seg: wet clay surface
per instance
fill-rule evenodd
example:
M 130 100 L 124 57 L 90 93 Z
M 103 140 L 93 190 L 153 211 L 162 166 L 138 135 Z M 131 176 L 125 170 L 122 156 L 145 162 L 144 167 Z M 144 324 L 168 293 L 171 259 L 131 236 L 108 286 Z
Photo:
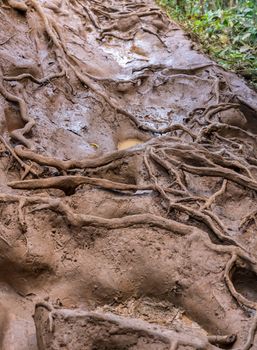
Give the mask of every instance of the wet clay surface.
M 183 31 L 152 1 L 23 0 L 0 1 L 0 230 L 0 350 L 161 349 L 224 349 L 257 350 L 257 282 L 256 250 L 257 182 L 257 95 L 236 75 L 225 71 L 199 52 Z

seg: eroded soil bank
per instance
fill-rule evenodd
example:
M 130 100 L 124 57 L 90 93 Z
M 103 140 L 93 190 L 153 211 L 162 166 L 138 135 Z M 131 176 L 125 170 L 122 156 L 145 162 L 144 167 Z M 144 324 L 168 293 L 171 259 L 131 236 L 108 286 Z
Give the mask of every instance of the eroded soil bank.
M 0 348 L 4 350 L 161 349 L 228 349 L 257 350 L 257 277 L 256 195 L 257 187 L 257 96 L 235 75 L 225 71 L 199 52 L 187 36 L 153 1 L 67 0 L 0 1 L 0 187 Z

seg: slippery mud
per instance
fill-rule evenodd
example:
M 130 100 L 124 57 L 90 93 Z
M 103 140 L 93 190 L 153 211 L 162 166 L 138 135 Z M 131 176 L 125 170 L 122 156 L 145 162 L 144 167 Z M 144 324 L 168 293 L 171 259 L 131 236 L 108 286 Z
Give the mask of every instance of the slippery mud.
M 224 349 L 257 350 L 257 255 L 257 200 L 257 95 L 237 76 L 224 70 L 198 51 L 196 44 L 151 1 L 85 0 L 9 0 L 0 2 L 0 241 L 0 349 L 6 350 L 159 349 Z

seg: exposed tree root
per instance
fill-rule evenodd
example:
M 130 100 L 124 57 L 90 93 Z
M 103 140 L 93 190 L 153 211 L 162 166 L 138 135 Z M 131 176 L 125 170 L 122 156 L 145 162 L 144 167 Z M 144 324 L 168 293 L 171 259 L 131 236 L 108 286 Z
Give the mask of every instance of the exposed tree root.
M 24 196 L 6 195 L 0 195 L 0 202 L 18 202 L 22 201 L 22 207 L 29 204 L 38 204 L 40 205 L 32 210 L 35 211 L 46 209 L 50 209 L 64 216 L 68 222 L 74 226 L 80 227 L 87 226 L 101 227 L 109 229 L 116 229 L 130 227 L 136 225 L 144 225 L 155 226 L 180 235 L 188 235 L 200 231 L 195 227 L 179 223 L 173 220 L 168 219 L 152 214 L 141 214 L 126 216 L 119 218 L 113 218 L 109 219 L 90 215 L 78 214 L 72 211 L 70 207 L 59 199 L 48 197 L 33 196 L 29 197 Z
M 217 197 L 221 196 L 225 192 L 227 184 L 227 180 L 223 180 L 221 188 L 210 197 L 202 207 L 201 209 L 203 210 L 206 209 L 210 208 L 210 206 L 214 203 L 217 198 Z
M 239 108 L 240 106 L 239 104 L 231 103 L 219 103 L 219 104 L 212 106 L 208 107 L 202 115 L 202 116 L 205 120 L 208 124 L 208 122 L 210 123 L 211 122 L 211 118 L 216 114 L 222 111 L 225 111 L 232 108 Z
M 240 226 L 240 228 L 246 228 L 249 223 L 253 220 L 255 223 L 256 225 L 257 221 L 256 220 L 257 210 L 255 210 L 253 211 L 245 216 L 245 217 L 241 219 Z
M 129 36 L 125 37 L 120 36 L 117 34 L 110 32 L 104 32 L 101 36 L 101 40 L 107 36 L 110 36 L 117 39 L 126 41 L 130 41 L 134 40 L 134 35 Z
M 0 44 L 0 46 L 4 45 L 10 41 L 15 35 L 15 34 L 12 35 L 7 38 L 8 39 L 3 40 Z
M 5 99 L 7 100 L 18 104 L 20 109 L 20 113 L 21 117 L 25 124 L 24 128 L 13 130 L 10 134 L 10 136 L 15 139 L 19 141 L 23 144 L 28 148 L 32 148 L 32 143 L 23 135 L 25 134 L 31 131 L 31 130 L 35 124 L 35 123 L 34 119 L 29 116 L 28 113 L 27 107 L 25 101 L 21 98 L 12 94 L 5 89 L 2 82 L 2 77 L 0 77 L 0 92 Z
M 66 171 L 72 169 L 80 169 L 95 168 L 112 162 L 126 157 L 130 155 L 135 155 L 139 150 L 144 148 L 146 145 L 139 145 L 134 149 L 130 149 L 113 152 L 104 156 L 97 158 L 87 158 L 84 160 L 70 160 L 64 161 L 56 158 L 50 157 L 45 156 L 37 154 L 31 150 L 29 150 L 21 146 L 15 146 L 15 152 L 18 156 L 22 158 L 29 159 L 38 163 L 38 164 L 52 166 L 58 169 Z M 184 132 L 188 133 L 187 129 L 180 125 L 173 125 L 168 129 L 171 131 L 181 130 Z M 161 139 L 155 138 L 157 139 L 149 142 L 150 143 L 160 142 Z M 189 133 L 193 139 L 196 135 Z
M 28 8 L 25 2 L 25 1 L 9 0 L 8 0 L 8 4 L 14 9 L 22 12 L 26 12 Z
M 208 126 L 209 127 L 202 128 L 197 138 L 197 141 L 200 142 L 204 137 L 207 138 L 214 132 L 218 132 L 218 133 L 223 132 L 227 132 L 229 133 L 231 131 L 237 132 L 240 137 L 248 139 L 248 138 L 252 140 L 252 141 L 256 143 L 256 136 L 253 134 L 238 127 L 222 123 L 213 123 Z
M 144 225 L 155 226 L 177 234 L 184 235 L 192 233 L 198 230 L 193 227 L 178 223 L 178 222 L 151 214 L 139 214 L 135 215 L 125 216 L 121 218 L 114 218 L 108 219 L 89 215 L 77 214 L 72 211 L 68 206 L 60 201 L 56 200 L 50 200 L 49 203 L 35 209 L 35 210 L 50 209 L 64 216 L 70 224 L 80 227 L 86 226 L 101 227 L 109 229 L 114 229 L 125 228 L 130 227 L 136 225 Z
M 56 319 L 67 320 L 71 319 L 76 321 L 76 316 L 85 320 L 84 322 L 89 322 L 89 324 L 94 325 L 101 324 L 103 328 L 106 323 L 110 323 L 113 329 L 112 334 L 116 334 L 115 329 L 117 326 L 117 334 L 132 332 L 135 334 L 139 332 L 140 336 L 152 338 L 154 340 L 159 340 L 169 345 L 171 350 L 176 350 L 181 346 L 189 346 L 197 349 L 207 350 L 209 342 L 207 337 L 193 337 L 186 334 L 181 334 L 177 332 L 163 328 L 138 320 L 115 315 L 110 313 L 92 312 L 77 310 L 54 309 L 50 306 L 45 305 L 41 303 L 37 303 L 35 312 L 36 324 L 39 333 L 41 334 L 41 326 L 38 316 L 41 308 L 45 308 L 48 313 L 48 318 L 50 327 L 49 332 L 51 333 L 55 327 Z M 221 343 L 229 339 L 230 335 L 225 337 L 216 337 L 217 341 L 221 341 Z M 54 332 L 58 331 L 56 328 Z
M 255 310 L 257 310 L 257 303 L 255 302 L 253 302 L 247 299 L 238 292 L 236 290 L 230 278 L 231 272 L 236 263 L 238 258 L 237 254 L 233 254 L 231 258 L 228 262 L 225 271 L 225 280 L 228 287 L 230 291 L 233 296 L 237 301 L 240 305 L 243 305 Z
M 97 19 L 93 13 L 90 9 L 89 6 L 87 6 L 82 2 L 78 0 L 75 1 L 80 4 L 80 5 L 86 12 L 90 20 L 96 29 L 101 29 Z
M 2 235 L 2 233 L 0 236 L 0 240 L 4 242 L 8 247 L 12 247 L 12 246 L 7 239 L 5 239 Z M 0 226 L 0 234 L 1 232 L 1 228 L 2 230 L 1 224 Z
M 3 80 L 8 81 L 17 81 L 25 79 L 30 79 L 34 82 L 38 84 L 42 85 L 56 78 L 62 77 L 65 75 L 65 71 L 63 69 L 62 71 L 58 73 L 54 73 L 50 74 L 47 76 L 40 79 L 35 78 L 34 76 L 28 73 L 24 73 L 17 76 L 3 76 Z
M 135 15 L 139 17 L 146 17 L 150 16 L 157 15 L 157 16 L 162 15 L 159 9 L 154 10 L 150 11 L 134 12 L 134 11 L 128 14 L 111 14 L 102 10 L 97 9 L 97 11 L 99 11 L 104 15 L 110 18 L 111 19 L 115 20 L 120 19 L 127 19 L 127 18 L 135 16 Z
M 165 152 L 168 156 L 169 161 L 179 167 L 183 170 L 187 172 L 201 176 L 207 176 L 220 177 L 256 191 L 257 189 L 257 182 L 253 178 L 248 168 L 236 161 L 230 161 L 225 159 L 221 157 L 218 157 L 213 154 L 209 152 L 204 152 L 204 156 L 201 155 L 201 149 L 198 153 L 193 152 L 189 149 L 169 148 L 166 145 Z M 242 175 L 228 167 L 240 168 L 246 172 L 248 176 Z M 186 165 L 186 161 L 193 163 L 203 165 L 201 166 L 195 166 L 187 164 Z M 218 165 L 222 163 L 222 166 Z M 175 159 L 179 158 L 180 160 Z
M 245 344 L 242 348 L 242 350 L 249 350 L 254 344 L 254 340 L 257 328 L 257 311 L 256 314 L 254 317 L 253 322 L 250 329 L 249 333 L 248 338 Z M 240 350 L 239 348 L 238 350 Z
M 232 334 L 233 335 L 225 336 L 208 336 L 208 340 L 210 344 L 221 346 L 227 346 L 231 345 L 236 341 L 237 337 L 236 335 Z
M 51 166 L 61 170 L 80 169 L 94 168 L 102 166 L 112 162 L 126 157 L 137 153 L 137 151 L 133 149 L 129 150 L 130 149 L 118 151 L 110 153 L 98 158 L 87 158 L 83 160 L 68 160 L 66 161 L 51 157 L 40 155 L 30 150 L 26 149 L 21 146 L 15 147 L 15 148 L 16 154 L 22 158 L 29 159 L 38 163 L 38 164 Z
M 80 185 L 87 184 L 101 187 L 105 189 L 126 191 L 149 190 L 155 190 L 154 186 L 150 185 L 135 185 L 131 184 L 119 183 L 111 181 L 105 179 L 95 178 L 91 178 L 83 176 L 61 176 L 55 177 L 41 179 L 37 179 L 22 181 L 18 181 L 10 182 L 8 185 L 13 188 L 18 189 L 24 189 L 31 190 L 36 189 L 53 188 L 57 188 L 62 190 L 66 193 L 74 193 L 75 189 Z
M 142 27 L 142 30 L 147 33 L 148 33 L 157 37 L 159 41 L 163 44 L 166 49 L 167 47 L 167 46 L 163 39 L 161 38 L 159 34 L 150 29 L 151 28 Z
M 87 215 L 74 213 L 67 204 L 64 204 L 61 199 L 54 199 L 50 197 L 43 197 L 33 196 L 29 197 L 9 195 L 0 195 L 0 201 L 7 202 L 18 202 L 22 201 L 22 207 L 28 204 L 39 204 L 39 206 L 33 210 L 51 209 L 52 210 L 63 215 L 68 221 L 72 225 L 81 227 L 86 226 L 105 227 L 108 229 L 115 229 L 133 226 L 134 225 L 145 225 L 156 226 L 181 235 L 190 235 L 196 233 L 202 235 L 202 231 L 192 226 L 183 224 L 175 221 L 151 214 L 142 214 L 126 216 L 121 218 L 115 218 L 109 219 Z M 236 246 L 237 245 L 230 237 L 225 237 L 232 245 Z M 190 208 L 185 208 L 181 206 L 178 206 L 179 208 L 191 212 Z M 225 252 L 228 249 L 224 247 Z
M 151 157 L 154 161 L 160 165 L 167 171 L 170 176 L 175 178 L 174 180 L 175 184 L 176 182 L 180 188 L 186 193 L 190 195 L 190 194 L 183 179 L 179 170 L 174 167 L 170 166 L 170 165 L 165 159 L 165 157 L 160 157 L 154 152 L 152 148 L 151 148 L 149 153 Z M 148 172 L 149 170 L 149 165 L 148 167 Z
M 16 160 L 24 170 L 24 172 L 21 178 L 24 179 L 28 174 L 29 173 L 33 174 L 33 175 L 37 176 L 39 175 L 37 171 L 33 169 L 33 165 L 29 165 L 22 161 L 17 155 L 15 151 L 12 147 L 13 146 L 9 145 L 7 141 L 0 135 L 0 141 L 4 144 L 6 148 Z
M 136 72 L 144 70 L 150 70 L 154 71 L 161 70 L 167 70 L 170 72 L 175 72 L 179 73 L 190 72 L 192 73 L 202 69 L 210 67 L 215 66 L 215 63 L 211 62 L 209 63 L 201 64 L 192 66 L 184 67 L 180 67 L 168 66 L 164 64 L 154 64 L 142 66 L 139 68 L 133 69 L 133 72 Z

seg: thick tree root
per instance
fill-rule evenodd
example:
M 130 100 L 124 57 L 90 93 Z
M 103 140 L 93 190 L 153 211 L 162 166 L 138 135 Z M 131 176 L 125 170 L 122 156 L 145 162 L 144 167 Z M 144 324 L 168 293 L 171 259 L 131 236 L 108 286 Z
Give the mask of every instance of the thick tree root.
M 240 223 L 240 228 L 246 228 L 248 224 L 252 221 L 254 221 L 255 225 L 257 223 L 256 220 L 257 210 L 255 210 L 253 211 L 245 216 L 246 217 L 243 217 Z
M 34 209 L 34 211 L 39 210 L 46 209 L 50 209 L 64 216 L 68 222 L 74 226 L 80 227 L 89 226 L 97 227 L 101 227 L 109 229 L 114 229 L 125 228 L 137 225 L 142 225 L 155 226 L 177 234 L 184 235 L 193 233 L 199 231 L 196 228 L 176 222 L 176 221 L 168 219 L 152 214 L 140 214 L 125 216 L 121 218 L 113 218 L 109 219 L 90 215 L 77 214 L 72 211 L 69 206 L 65 204 L 61 201 L 57 199 L 52 199 L 47 201 L 47 203 Z
M 219 190 L 210 197 L 202 207 L 201 210 L 207 209 L 211 207 L 211 205 L 215 202 L 218 197 L 225 193 L 226 188 L 227 184 L 227 180 L 223 180 L 222 186 L 221 186 L 220 190 Z
M 133 319 L 115 315 L 110 313 L 90 312 L 81 310 L 55 309 L 41 303 L 37 303 L 35 310 L 35 321 L 39 343 L 39 349 L 50 349 L 52 341 L 57 337 L 62 335 L 58 333 L 65 331 L 68 323 L 72 323 L 75 331 L 80 332 L 79 319 L 88 324 L 88 329 L 99 327 L 103 330 L 98 333 L 100 339 L 105 327 L 113 329 L 109 336 L 110 340 L 105 338 L 106 342 L 110 343 L 112 336 L 126 334 L 126 336 L 132 335 L 148 339 L 149 344 L 159 341 L 169 346 L 162 349 L 176 350 L 181 346 L 189 346 L 195 349 L 204 350 L 212 349 L 211 343 L 222 344 L 231 344 L 235 339 L 234 335 L 219 337 L 197 337 L 159 327 L 137 319 Z M 90 344 L 92 340 L 88 333 L 85 340 L 86 344 Z M 93 340 L 95 343 L 98 339 L 94 337 Z M 52 340 L 49 343 L 49 338 Z M 130 345 L 127 345 L 129 350 Z M 67 325 L 65 326 L 66 321 Z
M 87 158 L 83 160 L 70 160 L 64 161 L 56 158 L 50 157 L 45 156 L 37 154 L 36 153 L 21 146 L 17 146 L 15 149 L 16 154 L 22 158 L 29 159 L 38 163 L 38 164 L 50 166 L 57 168 L 57 169 L 66 171 L 72 169 L 81 169 L 94 168 L 99 167 L 120 159 L 133 155 L 137 153 L 137 151 L 133 149 L 129 150 L 123 150 L 110 153 L 98 158 Z
M 228 287 L 230 291 L 233 296 L 237 301 L 240 305 L 243 305 L 255 310 L 257 310 L 257 303 L 255 302 L 253 302 L 247 299 L 238 292 L 236 290 L 230 278 L 231 272 L 236 263 L 238 258 L 237 254 L 233 254 L 231 258 L 228 262 L 225 271 L 225 280 Z
M 257 328 L 257 311 L 256 314 L 254 317 L 252 325 L 249 332 L 248 338 L 245 344 L 242 348 L 242 350 L 249 350 L 254 344 L 254 340 Z M 239 348 L 238 350 L 240 350 Z
M 10 133 L 10 136 L 15 139 L 19 141 L 28 148 L 32 148 L 32 144 L 24 135 L 31 131 L 31 130 L 35 124 L 35 123 L 34 119 L 29 116 L 28 113 L 27 107 L 25 101 L 21 98 L 12 94 L 5 89 L 2 82 L 2 78 L 0 78 L 0 92 L 6 100 L 19 104 L 20 112 L 21 117 L 25 124 L 26 125 L 22 128 L 14 130 Z
M 58 177 L 54 177 L 41 179 L 37 179 L 22 181 L 16 181 L 8 183 L 9 186 L 16 189 L 25 189 L 30 190 L 52 188 L 57 188 L 62 190 L 67 193 L 74 193 L 75 189 L 79 186 L 85 184 L 102 187 L 102 188 L 111 190 L 130 191 L 153 190 L 156 188 L 151 185 L 135 185 L 131 184 L 119 183 L 111 181 L 105 179 L 95 178 L 91 178 L 83 176 L 60 176 Z
M 28 8 L 25 1 L 23 0 L 8 0 L 8 4 L 14 9 L 22 12 L 25 12 L 29 9 Z
M 7 141 L 0 135 L 0 141 L 4 144 L 6 148 L 16 160 L 24 170 L 24 172 L 22 176 L 22 180 L 30 173 L 36 176 L 38 176 L 39 175 L 37 171 L 33 169 L 33 165 L 29 165 L 22 161 L 17 155 L 15 151 L 12 147 L 13 146 L 9 145 Z

